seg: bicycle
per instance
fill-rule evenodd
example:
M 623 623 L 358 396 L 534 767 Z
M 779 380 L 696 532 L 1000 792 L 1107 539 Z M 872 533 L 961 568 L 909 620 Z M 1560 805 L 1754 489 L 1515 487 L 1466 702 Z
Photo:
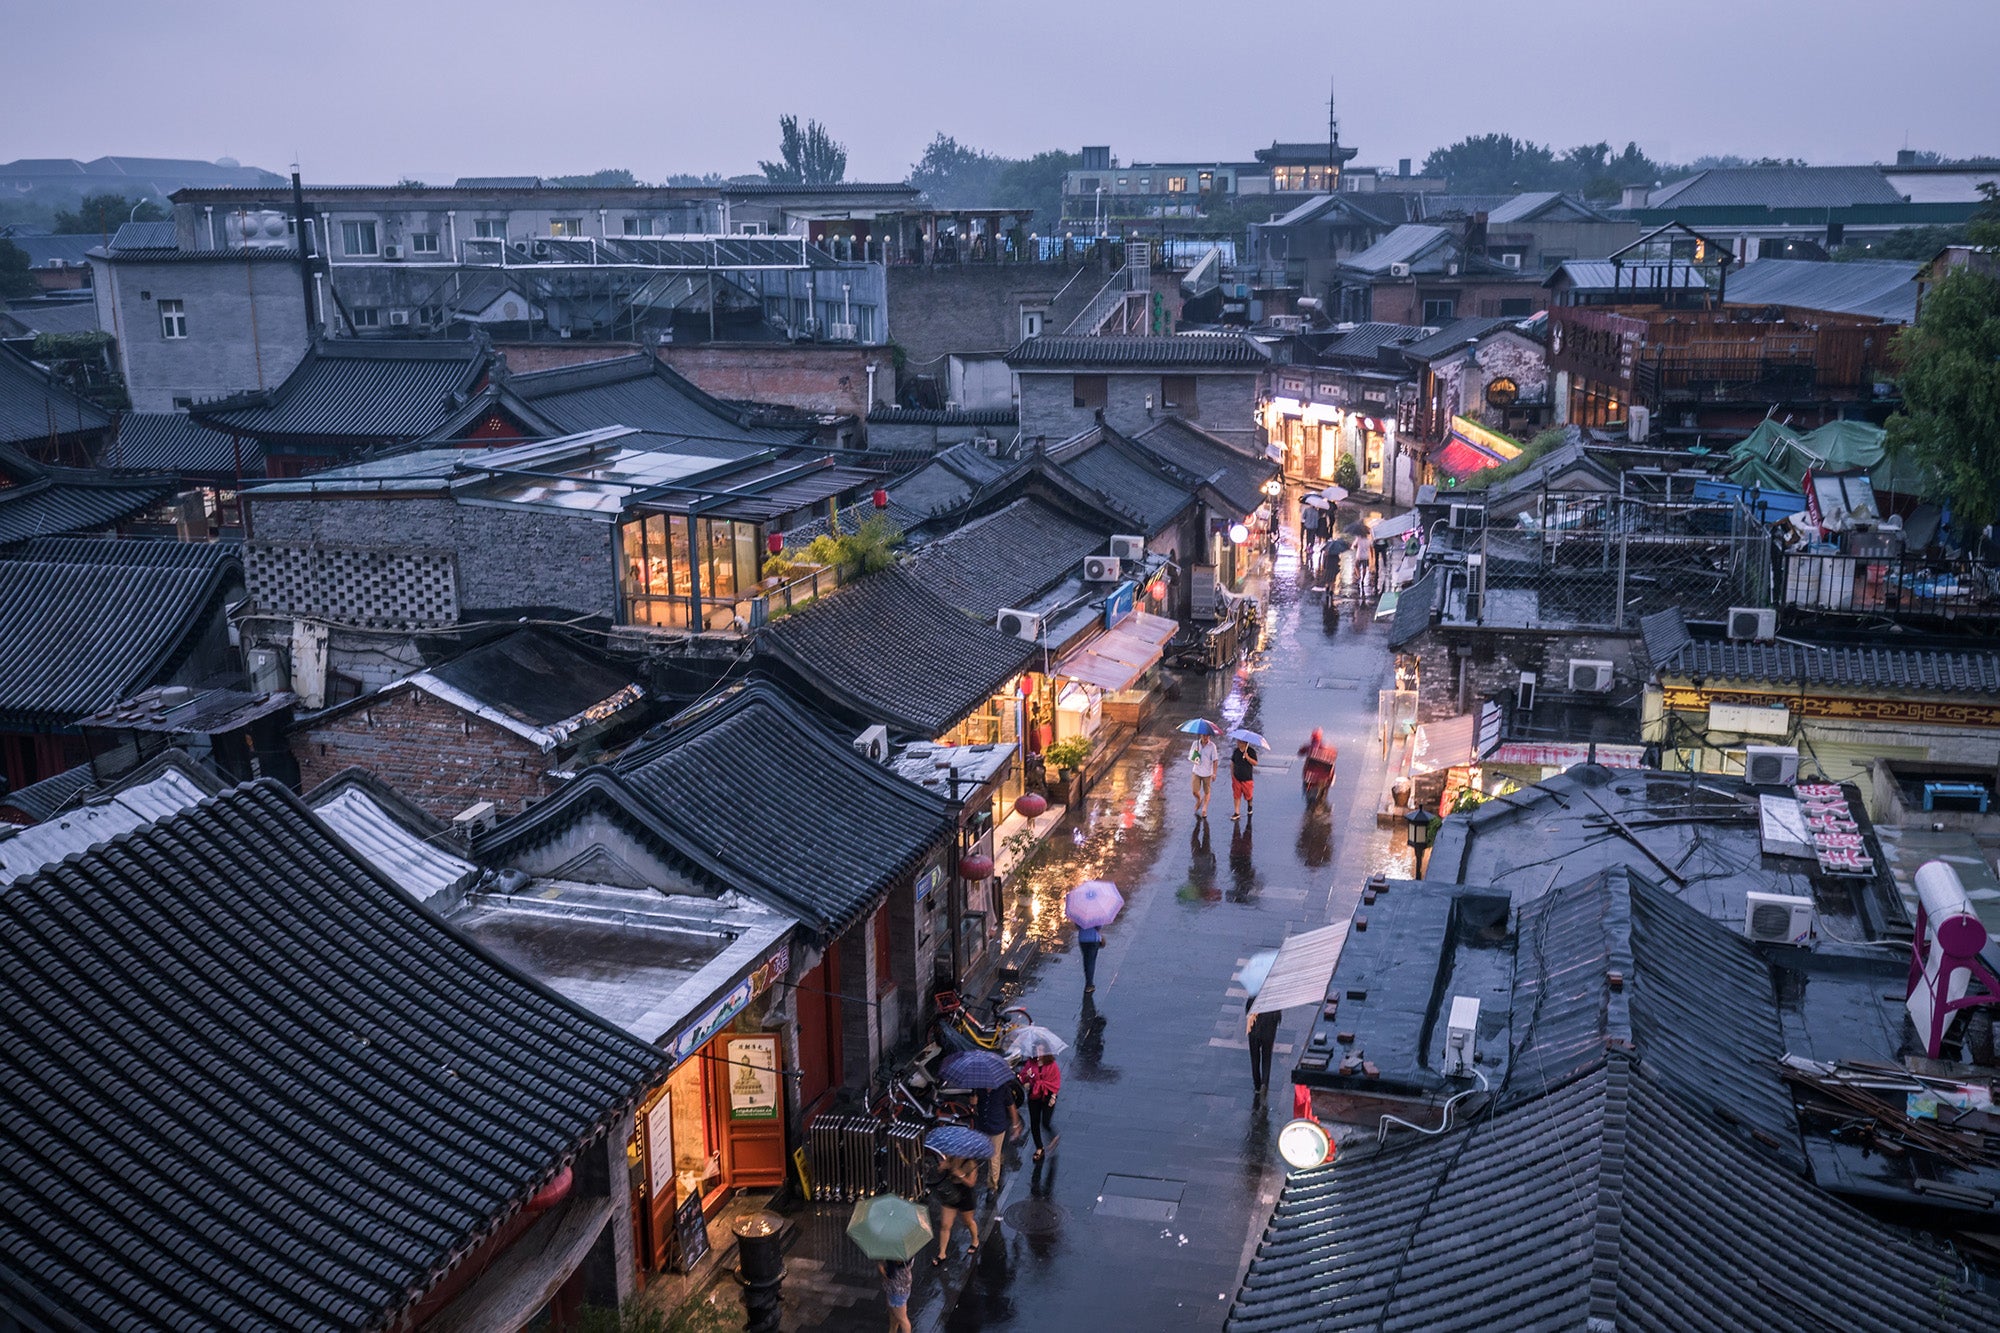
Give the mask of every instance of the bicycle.
M 941 1043 L 961 1050 L 974 1048 L 1003 1053 L 1008 1036 L 1017 1028 L 1032 1023 L 1032 1015 L 1023 1006 L 1005 1004 L 999 995 L 990 996 L 988 1002 L 992 1011 L 991 1021 L 983 1020 L 966 1005 L 955 990 L 947 989 L 934 993 L 933 1002 L 939 1013 L 934 1021 Z

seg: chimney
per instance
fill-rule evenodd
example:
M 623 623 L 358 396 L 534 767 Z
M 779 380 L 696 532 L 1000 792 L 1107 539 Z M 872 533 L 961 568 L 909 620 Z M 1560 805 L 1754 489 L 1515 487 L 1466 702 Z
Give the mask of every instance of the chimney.
M 1896 167 L 1911 167 L 1917 165 L 1917 157 L 1916 150 L 1906 149 L 1899 149 L 1896 155 Z
M 1642 182 L 1641 184 L 1627 185 L 1622 188 L 1620 207 L 1624 209 L 1641 209 L 1647 206 L 1651 188 Z
M 1398 176 L 1401 178 L 1408 178 L 1411 174 L 1412 159 L 1408 158 L 1402 158 L 1398 160 Z

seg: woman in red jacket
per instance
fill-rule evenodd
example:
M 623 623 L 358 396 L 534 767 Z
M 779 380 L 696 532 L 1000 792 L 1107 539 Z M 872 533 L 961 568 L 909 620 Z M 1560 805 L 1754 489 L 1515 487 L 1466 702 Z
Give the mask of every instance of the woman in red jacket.
M 1022 1066 L 1019 1075 L 1027 1095 L 1030 1127 L 1035 1145 L 1034 1160 L 1042 1160 L 1045 1149 L 1053 1149 L 1061 1137 L 1053 1129 L 1052 1118 L 1054 1106 L 1061 1086 L 1061 1073 L 1052 1056 L 1043 1054 L 1030 1057 Z M 1044 1130 L 1050 1133 L 1045 1145 Z

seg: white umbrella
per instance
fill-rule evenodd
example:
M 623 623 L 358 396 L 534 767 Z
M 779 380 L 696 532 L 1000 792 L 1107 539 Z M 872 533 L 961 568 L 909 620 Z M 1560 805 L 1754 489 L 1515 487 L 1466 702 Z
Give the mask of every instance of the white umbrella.
M 1316 509 L 1325 510 L 1331 507 L 1329 503 L 1323 496 L 1315 494 L 1305 497 L 1303 503 Z
M 1028 1025 L 1015 1029 L 1008 1034 L 1007 1042 L 1009 1055 L 1019 1059 L 1038 1055 L 1060 1056 L 1068 1047 L 1062 1038 L 1048 1028 L 1036 1025 Z
M 1349 492 L 1344 488 L 1337 485 L 1332 485 L 1320 491 L 1318 495 L 1330 503 L 1337 504 L 1349 498 Z

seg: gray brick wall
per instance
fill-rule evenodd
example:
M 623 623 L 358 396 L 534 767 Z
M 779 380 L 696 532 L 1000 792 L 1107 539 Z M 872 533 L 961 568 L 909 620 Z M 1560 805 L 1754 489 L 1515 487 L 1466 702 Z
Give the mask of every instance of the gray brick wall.
M 618 582 L 613 561 L 613 525 L 527 509 L 461 505 L 442 499 L 263 500 L 251 499 L 251 532 L 257 541 L 279 543 L 319 542 L 333 546 L 444 549 L 457 552 L 459 605 L 466 610 L 531 606 L 560 608 L 587 613 L 615 614 Z
M 1197 373 L 1195 409 L 1178 412 L 1212 434 L 1246 449 L 1261 448 L 1261 433 L 1256 423 L 1257 373 L 1249 370 L 1231 373 Z M 1088 430 L 1096 419 L 1093 409 L 1075 407 L 1071 372 L 1021 371 L 1020 376 L 1020 429 L 1026 439 L 1044 435 L 1052 442 Z M 1120 433 L 1133 434 L 1157 423 L 1160 417 L 1161 370 L 1107 373 L 1105 422 Z M 1150 394 L 1155 406 L 1150 411 L 1145 403 Z
M 1038 264 L 894 265 L 887 270 L 891 339 L 904 349 L 907 357 L 904 374 L 934 375 L 942 384 L 945 374 L 944 357 L 953 353 L 1004 352 L 1020 343 L 1022 308 L 1047 309 L 1059 291 L 1079 272 L 1075 265 Z M 1078 280 L 1080 285 L 1102 286 L 1104 271 L 1096 268 Z
M 1614 663 L 1615 686 L 1604 698 L 1608 701 L 1635 700 L 1650 673 L 1638 636 L 1531 630 L 1484 630 L 1436 626 L 1404 645 L 1400 651 L 1417 655 L 1420 665 L 1418 720 L 1431 721 L 1475 710 L 1485 698 L 1512 699 L 1522 670 L 1536 672 L 1539 692 L 1550 694 L 1566 691 L 1570 659 L 1608 660 Z M 1460 647 L 1465 648 L 1463 675 L 1458 664 Z
M 286 263 L 220 258 L 213 262 L 140 263 L 92 261 L 99 326 L 117 338 L 117 351 L 135 411 L 173 411 L 175 398 L 205 399 L 278 385 L 303 357 L 307 342 L 302 289 L 296 268 Z M 164 299 L 184 302 L 187 338 L 164 338 L 158 304 Z

